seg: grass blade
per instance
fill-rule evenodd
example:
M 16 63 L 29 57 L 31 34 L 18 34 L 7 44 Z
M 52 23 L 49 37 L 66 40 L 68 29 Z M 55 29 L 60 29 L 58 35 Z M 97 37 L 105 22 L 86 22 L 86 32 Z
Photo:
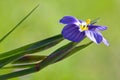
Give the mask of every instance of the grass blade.
M 91 23 L 91 25 L 97 23 L 100 18 L 99 17 L 91 21 L 90 25 Z
M 54 52 L 51 54 L 41 62 L 36 65 L 33 67 L 26 69 L 14 72 L 2 75 L 0 75 L 0 79 L 7 79 L 15 77 L 17 77 L 32 73 L 36 72 L 42 69 L 50 64 L 54 63 L 55 62 L 60 59 L 60 58 L 66 54 L 70 51 L 71 51 L 71 49 L 75 47 L 77 44 L 77 43 L 72 42 L 70 43 L 69 43 L 66 45 L 58 49 Z
M 2 69 L 24 69 L 28 68 L 33 67 L 38 64 L 36 63 L 32 63 L 30 64 L 26 64 L 14 65 L 1 68 Z
M 18 24 L 13 27 L 15 28 L 12 29 L 5 35 L 0 39 L 0 43 L 12 33 L 18 26 L 30 16 L 39 6 L 38 4 L 37 6 L 30 11 Z
M 87 47 L 94 42 L 91 42 L 93 41 L 89 42 L 89 43 L 78 46 L 72 49 L 69 53 L 58 60 L 56 62 L 60 61 L 68 57 L 81 50 Z
M 32 63 L 32 62 L 36 62 L 42 60 L 46 58 L 46 56 L 40 56 L 40 55 L 26 55 L 23 57 L 17 60 L 15 62 L 13 62 L 13 64 Z M 57 62 L 70 56 L 71 55 L 76 52 L 90 45 L 92 42 L 89 42 L 89 43 L 80 46 L 78 46 L 74 48 L 68 54 L 57 60 L 56 62 Z M 19 65 L 16 66 L 8 67 L 7 68 L 24 68 L 24 65 L 21 65 L 19 66 Z M 25 65 L 26 66 L 26 65 Z M 28 65 L 29 66 L 29 65 Z M 21 67 L 22 66 L 22 67 Z
M 27 69 L 26 69 L 14 72 L 2 75 L 0 75 L 0 79 L 6 79 L 22 76 L 28 74 L 29 74 L 39 71 L 49 65 L 57 62 L 68 57 L 74 53 L 90 45 L 92 42 L 90 42 L 86 44 L 79 46 L 76 47 L 77 43 L 72 42 L 70 43 L 69 43 L 66 45 L 58 49 L 54 52 L 51 54 L 41 62 L 35 65 L 33 65 L 35 66 Z
M 14 72 L 2 75 L 0 75 L 0 80 L 7 80 L 11 78 L 22 76 L 30 73 L 36 72 L 36 69 L 34 68 L 28 68 L 30 69 L 26 69 Z
M 35 42 L 21 47 L 10 51 L 6 52 L 0 54 L 0 60 L 5 58 L 8 57 L 18 54 L 20 53 L 18 52 L 26 51 L 24 52 L 31 51 L 31 53 L 26 53 L 29 54 L 40 51 L 47 49 L 55 45 L 61 41 L 63 40 L 63 38 L 61 34 L 60 34 L 46 39 L 43 39 L 45 40 Z M 40 48 L 40 49 L 39 50 L 39 48 Z
M 63 38 L 61 34 L 54 36 L 44 40 L 32 43 L 33 44 L 29 44 L 27 45 L 14 50 L 3 53 L 0 55 L 0 67 L 2 67 L 7 64 L 13 61 L 14 61 L 19 58 L 25 55 L 26 54 L 31 54 L 36 52 L 45 50 L 57 44 L 63 40 Z
M 17 64 L 30 63 L 37 62 L 42 60 L 46 58 L 48 56 L 38 55 L 26 55 L 22 57 L 12 63 L 13 64 Z

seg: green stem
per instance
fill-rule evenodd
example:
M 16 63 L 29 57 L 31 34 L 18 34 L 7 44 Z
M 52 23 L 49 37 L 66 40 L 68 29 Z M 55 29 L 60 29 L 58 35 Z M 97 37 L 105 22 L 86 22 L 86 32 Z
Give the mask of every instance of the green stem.
M 12 29 L 5 35 L 0 39 L 0 43 L 10 35 L 18 26 L 30 16 L 39 6 L 38 4 L 36 7 L 32 9 L 33 10 L 29 12 L 17 25 L 15 25 L 13 29 Z

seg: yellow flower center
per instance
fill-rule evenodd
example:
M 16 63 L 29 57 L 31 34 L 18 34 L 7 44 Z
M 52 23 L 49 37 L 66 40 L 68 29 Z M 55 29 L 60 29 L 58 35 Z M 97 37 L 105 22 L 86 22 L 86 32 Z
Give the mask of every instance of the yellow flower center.
M 88 30 L 88 27 L 85 25 L 81 25 L 80 28 L 82 31 Z
M 87 24 L 88 25 L 89 25 L 91 21 L 92 20 L 88 19 L 80 25 L 80 30 L 83 31 L 88 30 Z

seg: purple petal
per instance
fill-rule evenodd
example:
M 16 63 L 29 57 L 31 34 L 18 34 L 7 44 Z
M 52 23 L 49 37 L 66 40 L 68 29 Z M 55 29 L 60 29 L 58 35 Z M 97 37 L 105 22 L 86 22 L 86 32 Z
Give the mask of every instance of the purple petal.
M 76 23 L 74 24 L 79 23 L 79 20 L 76 18 L 72 16 L 64 16 L 60 21 L 60 23 L 67 24 L 73 24 Z
M 78 21 L 81 23 L 84 21 L 80 20 Z
M 85 37 L 85 33 L 84 32 L 80 32 L 79 29 L 79 27 L 74 24 L 69 24 L 65 26 L 62 31 L 62 34 L 64 38 L 74 42 L 79 42 Z
M 89 31 L 85 31 L 86 36 L 90 39 L 97 44 L 101 43 L 103 39 L 102 35 L 98 32 L 94 31 L 87 30 Z
M 109 46 L 109 42 L 103 37 L 103 43 L 107 46 Z
M 107 29 L 107 27 L 106 26 L 102 26 L 92 25 L 88 25 L 90 31 L 91 30 L 98 30 L 102 31 Z

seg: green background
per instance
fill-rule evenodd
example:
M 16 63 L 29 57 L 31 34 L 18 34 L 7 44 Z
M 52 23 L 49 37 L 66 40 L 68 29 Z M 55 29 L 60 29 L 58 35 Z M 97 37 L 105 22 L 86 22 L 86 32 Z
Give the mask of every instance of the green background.
M 25 76 L 17 78 L 11 79 L 9 80 L 120 80 L 120 37 L 119 39 L 120 33 L 120 0 L 0 0 L 0 37 L 1 37 L 11 29 L 32 9 L 38 4 L 40 4 L 39 8 L 26 20 L 17 28 L 17 30 L 12 33 L 5 41 L 0 44 L 0 53 L 11 50 L 30 43 L 47 38 L 48 37 L 53 36 L 60 33 L 64 25 L 60 24 L 59 21 L 63 16 L 67 15 L 71 15 L 83 20 L 85 20 L 89 18 L 93 20 L 94 19 L 98 17 L 102 18 L 101 19 L 97 24 L 101 25 L 105 25 L 108 26 L 108 30 L 104 31 L 103 34 L 105 38 L 109 41 L 110 45 L 111 46 L 107 47 L 103 44 L 97 45 L 95 43 L 91 45 L 83 50 L 78 52 L 74 55 L 60 62 L 53 65 L 51 65 L 36 73 L 35 73 Z M 42 52 L 37 53 L 40 54 L 48 54 L 52 52 L 57 48 L 62 45 L 69 41 L 66 40 L 61 43 L 55 47 L 54 47 L 49 50 Z M 1 71 L 0 69 L 0 73 L 8 72 L 5 70 Z M 88 42 L 91 40 L 87 39 L 86 40 L 82 42 L 85 43 L 83 42 Z

